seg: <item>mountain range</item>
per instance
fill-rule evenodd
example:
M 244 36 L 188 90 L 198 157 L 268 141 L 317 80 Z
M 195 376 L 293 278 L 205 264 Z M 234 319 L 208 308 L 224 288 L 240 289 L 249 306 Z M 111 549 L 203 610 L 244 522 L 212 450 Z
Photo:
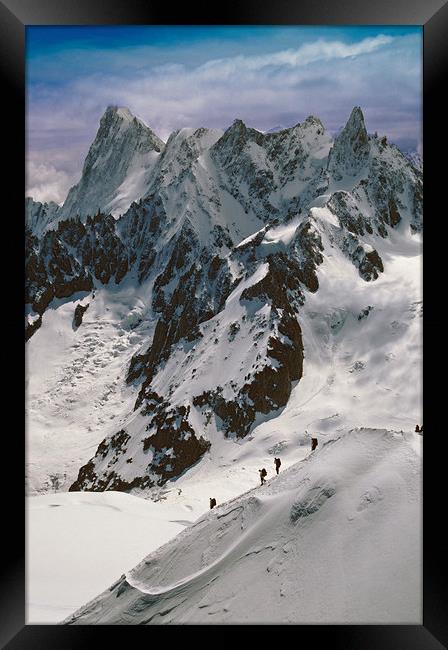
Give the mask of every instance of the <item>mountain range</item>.
M 337 260 L 335 273 L 355 277 L 359 291 L 388 274 L 386 258 L 403 254 L 403 241 L 414 243 L 422 231 L 422 172 L 386 138 L 368 134 L 361 109 L 355 106 L 339 135 L 333 139 L 318 118 L 312 116 L 290 128 L 264 134 L 237 120 L 226 130 L 184 128 L 171 134 L 166 144 L 127 108 L 109 107 L 101 119 L 99 129 L 86 157 L 80 181 L 69 192 L 63 207 L 26 200 L 26 338 L 34 350 L 46 339 L 43 330 L 60 306 L 74 305 L 69 321 L 78 339 L 95 313 L 95 306 L 127 290 L 126 319 L 118 325 L 138 345 L 122 347 L 124 364 L 114 382 L 127 392 L 126 409 L 116 408 L 121 426 L 99 428 L 89 440 L 99 440 L 95 453 L 65 474 L 64 482 L 73 490 L 145 489 L 166 484 L 205 457 L 218 437 L 238 441 L 250 435 L 260 423 L 278 416 L 303 378 L 307 348 L 312 342 L 304 335 L 302 315 L 311 296 L 320 292 L 321 272 L 330 258 Z M 354 316 L 360 323 L 369 316 L 376 305 L 365 304 Z M 334 334 L 342 327 L 344 318 L 333 315 L 329 331 Z M 94 346 L 89 349 L 94 356 L 102 349 Z
M 354 107 L 345 126 L 333 137 L 317 117 L 263 134 L 236 119 L 228 129 L 184 128 L 172 133 L 166 143 L 126 108 L 111 106 L 105 111 L 77 182 L 62 206 L 26 199 L 26 285 L 27 437 L 26 486 L 30 511 L 31 620 L 73 624 L 248 623 L 421 623 L 421 435 L 413 430 L 422 420 L 422 161 L 367 130 L 361 107 Z M 267 485 L 260 486 L 259 469 L 267 468 Z M 273 461 L 281 457 L 280 476 L 275 475 Z M 218 504 L 208 512 L 210 497 Z

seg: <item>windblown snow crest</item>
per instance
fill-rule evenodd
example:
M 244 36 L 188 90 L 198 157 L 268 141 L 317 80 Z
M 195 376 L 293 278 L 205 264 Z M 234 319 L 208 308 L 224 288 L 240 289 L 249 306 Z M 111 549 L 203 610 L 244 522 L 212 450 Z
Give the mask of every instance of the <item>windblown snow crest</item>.
M 418 531 L 421 521 L 421 484 L 416 478 L 420 470 L 419 435 L 382 430 L 360 429 L 346 432 L 301 462 L 294 464 L 267 483 L 215 508 L 144 559 L 108 589 L 65 620 L 64 624 L 140 624 L 249 623 L 389 623 L 419 621 L 421 614 L 421 536 Z
M 335 250 L 360 283 L 373 282 L 388 271 L 381 250 L 394 248 L 394 232 L 411 237 L 422 229 L 422 174 L 398 149 L 383 138 L 367 133 L 361 108 L 354 108 L 345 128 L 334 141 L 317 118 L 311 117 L 291 128 L 264 134 L 237 120 L 224 132 L 205 128 L 176 130 L 164 145 L 151 130 L 126 109 L 108 108 L 85 162 L 81 181 L 70 191 L 63 208 L 28 205 L 26 274 L 27 338 L 31 346 L 48 313 L 64 300 L 78 294 L 89 305 L 102 290 L 111 294 L 123 286 L 141 287 L 148 307 L 131 327 L 138 328 L 146 319 L 155 325 L 130 361 L 122 383 L 135 392 L 134 410 L 122 414 L 120 428 L 106 434 L 93 456 L 81 468 L 71 490 L 143 489 L 177 477 L 204 457 L 217 436 L 239 439 L 248 436 L 256 424 L 276 415 L 287 405 L 292 391 L 302 378 L 306 342 L 300 316 L 308 296 L 319 291 L 319 268 Z M 79 333 L 84 326 L 80 309 L 73 325 Z

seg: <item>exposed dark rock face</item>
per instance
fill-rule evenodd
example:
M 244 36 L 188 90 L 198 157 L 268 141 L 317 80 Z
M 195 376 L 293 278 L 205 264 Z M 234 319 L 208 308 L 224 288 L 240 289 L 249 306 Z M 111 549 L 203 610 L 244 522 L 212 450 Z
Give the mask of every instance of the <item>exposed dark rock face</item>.
M 154 309 L 158 312 L 169 311 L 171 302 L 175 293 L 179 286 L 178 284 L 171 288 L 171 292 L 166 292 L 166 287 L 178 279 L 179 273 L 183 274 L 188 270 L 192 274 L 193 265 L 196 258 L 195 252 L 197 252 L 197 238 L 194 229 L 187 220 L 183 225 L 179 234 L 171 240 L 169 248 L 171 252 L 169 259 L 162 273 L 157 276 L 154 283 L 154 291 L 153 303 Z
M 95 278 L 99 280 L 102 284 L 107 284 L 112 278 L 117 285 L 124 276 L 123 271 L 126 272 L 127 266 L 127 250 L 118 235 L 114 218 L 109 215 L 98 214 L 94 217 L 88 217 L 85 225 L 86 230 L 82 248 L 82 259 L 84 266 L 91 268 Z
M 265 276 L 258 282 L 243 291 L 240 300 L 247 301 L 257 298 L 262 302 L 269 301 L 278 308 L 289 309 L 289 291 L 291 291 L 298 302 L 303 303 L 303 295 L 300 282 L 301 270 L 300 265 L 293 259 L 289 258 L 281 252 L 276 255 L 267 257 L 269 269 Z
M 348 192 L 338 191 L 333 194 L 327 205 L 338 218 L 341 227 L 356 235 L 373 234 L 373 229 L 372 224 L 370 219 L 359 211 L 356 201 Z
M 327 169 L 333 175 L 336 180 L 341 180 L 344 174 L 355 175 L 366 165 L 370 152 L 370 144 L 364 121 L 363 113 L 359 107 L 355 107 L 352 112 L 346 125 L 342 131 L 335 140 L 334 146 L 329 153 Z
M 70 228 L 70 224 L 61 221 L 57 230 L 46 233 L 43 239 L 39 240 L 28 232 L 26 239 L 26 263 L 25 270 L 26 274 L 25 301 L 33 306 L 34 311 L 42 315 L 53 298 L 63 298 L 68 297 L 79 291 L 90 291 L 93 287 L 93 280 L 91 275 L 71 252 L 69 243 L 64 241 L 64 235 Z
M 84 313 L 85 313 L 89 306 L 89 303 L 85 305 L 78 304 L 76 308 L 75 307 L 74 320 L 74 325 L 77 329 L 82 323 Z
M 250 144 L 262 147 L 265 141 L 265 136 L 260 132 L 248 127 L 240 120 L 235 120 L 231 126 L 211 149 L 211 156 L 218 166 L 225 171 L 226 182 L 225 187 L 232 195 L 247 211 L 254 205 L 259 205 L 271 221 L 278 215 L 278 209 L 269 200 L 269 195 L 277 188 L 272 170 L 268 167 L 260 168 L 250 155 Z M 248 198 L 241 192 L 241 177 L 242 173 L 248 188 Z
M 219 417 L 226 436 L 234 435 L 238 437 L 243 437 L 248 434 L 255 419 L 255 409 L 247 404 L 247 400 L 227 400 L 222 397 L 218 388 L 214 391 L 207 391 L 198 396 L 193 399 L 193 405 L 200 408 L 209 407 L 214 411 L 215 415 Z
M 108 468 L 115 464 L 120 456 L 128 450 L 126 446 L 130 439 L 130 437 L 125 430 L 120 430 L 107 441 L 105 440 L 101 442 L 97 450 L 95 457 L 80 469 L 77 480 L 70 486 L 69 491 L 79 491 L 83 490 L 90 491 L 100 491 L 108 489 L 130 489 L 124 486 L 124 482 L 120 483 L 121 487 L 113 487 L 118 485 L 117 480 L 120 482 L 114 470 L 109 471 L 104 478 L 98 480 L 95 473 L 95 459 L 99 459 L 104 460 L 111 451 L 111 457 L 107 465 Z M 97 483 L 97 485 L 91 485 L 91 483 Z
M 357 238 L 353 235 L 349 234 L 343 239 L 343 251 L 353 262 L 358 269 L 361 277 L 367 281 L 378 279 L 378 274 L 383 272 L 384 270 L 383 262 L 378 253 L 375 249 L 368 251 L 362 246 Z
M 173 345 L 182 339 L 192 341 L 200 337 L 199 325 L 213 317 L 221 308 L 232 287 L 227 262 L 218 256 L 212 256 L 208 250 L 199 248 L 197 238 L 190 224 L 186 221 L 177 238 L 170 244 L 171 253 L 163 272 L 157 276 L 154 283 L 153 302 L 153 309 L 161 314 L 156 326 L 151 345 L 145 354 L 133 356 L 126 380 L 129 384 L 143 376 L 145 380 L 135 408 L 142 403 L 144 392 L 150 386 L 153 375 L 160 363 L 168 358 Z
M 239 389 L 239 398 L 242 402 L 229 402 L 218 396 L 211 398 L 215 412 L 225 423 L 226 431 L 246 435 L 258 412 L 267 413 L 285 405 L 289 397 L 293 381 L 300 379 L 303 360 L 303 348 L 300 327 L 294 310 L 304 302 L 303 285 L 313 292 L 318 288 L 316 265 L 322 262 L 322 243 L 310 223 L 304 222 L 298 229 L 291 256 L 281 253 L 266 256 L 269 271 L 260 281 L 242 292 L 240 299 L 243 303 L 255 300 L 262 304 L 267 302 L 272 305 L 273 320 L 278 328 L 277 337 L 270 338 L 266 356 L 276 361 L 275 368 L 268 365 L 254 375 L 252 381 Z M 128 383 L 145 376 L 135 407 L 139 408 L 144 402 L 147 394 L 152 392 L 151 383 L 159 363 L 167 358 L 173 345 L 183 338 L 191 340 L 200 335 L 197 327 L 218 312 L 226 298 L 235 286 L 230 284 L 228 268 L 215 257 L 208 261 L 208 265 L 200 269 L 195 265 L 184 275 L 171 295 L 171 303 L 165 306 L 155 329 L 152 344 L 147 353 L 133 357 L 127 379 Z M 254 264 L 257 260 L 253 250 L 262 240 L 264 232 L 247 245 L 232 251 L 236 258 L 242 257 Z M 172 270 L 179 258 L 177 251 L 171 258 L 166 268 L 167 276 L 158 281 L 160 286 L 172 280 Z M 208 292 L 201 294 L 200 287 L 207 287 Z M 300 250 L 300 263 L 294 256 Z M 210 279 L 210 274 L 214 282 L 205 282 L 205 278 Z M 184 256 L 178 266 L 186 263 Z M 163 300 L 157 299 L 158 306 Z
M 202 436 L 198 437 L 188 420 L 190 406 L 181 406 L 174 409 L 158 410 L 155 414 L 147 428 L 148 431 L 154 431 L 151 435 L 144 439 L 143 444 L 144 451 L 149 450 L 153 452 L 153 459 L 151 465 L 151 471 L 158 477 L 157 484 L 161 484 L 173 477 L 178 476 L 186 469 L 192 466 L 210 447 L 210 442 L 205 440 Z M 168 455 L 165 450 L 172 450 Z
M 137 354 L 132 357 L 126 378 L 126 383 L 131 384 L 137 381 L 142 377 L 143 377 L 149 365 L 151 346 L 145 354 Z M 154 342 L 154 336 L 153 339 Z
M 299 279 L 302 275 L 299 264 L 282 254 L 267 257 L 269 269 L 264 278 L 241 293 L 240 301 L 244 303 L 254 301 L 271 304 L 270 324 L 274 334 L 269 337 L 266 353 L 266 362 L 260 370 L 255 371 L 251 378 L 239 390 L 234 400 L 225 399 L 222 395 L 222 390 L 207 391 L 193 399 L 193 405 L 202 408 L 209 405 L 218 417 L 227 436 L 243 437 L 249 433 L 258 413 L 267 414 L 285 406 L 289 398 L 293 382 L 301 379 L 303 366 L 303 346 L 301 329 L 297 319 L 296 309 L 303 303 L 303 294 Z
M 302 283 L 313 293 L 317 291 L 319 285 L 316 271 L 318 266 L 322 263 L 324 259 L 322 253 L 324 249 L 321 238 L 318 232 L 314 229 L 309 221 L 304 221 L 298 228 L 295 239 L 292 244 L 294 253 L 300 264 L 299 278 Z
M 127 272 L 127 253 L 115 230 L 115 220 L 109 216 L 99 214 L 88 219 L 85 225 L 76 220 L 60 221 L 56 230 L 48 231 L 40 241 L 28 232 L 26 239 L 26 302 L 31 303 L 35 311 L 42 315 L 53 298 L 67 298 L 78 292 L 93 290 L 95 278 L 105 285 L 112 279 L 118 284 Z
M 293 382 L 301 379 L 303 364 L 303 348 L 301 330 L 296 318 L 286 315 L 281 319 L 279 327 L 280 338 L 270 337 L 266 355 L 275 363 L 271 365 L 266 365 L 259 371 L 254 373 L 250 380 L 242 386 L 234 400 L 226 400 L 219 389 L 205 392 L 193 399 L 193 405 L 201 408 L 210 406 L 219 419 L 226 436 L 245 437 L 249 432 L 256 419 L 257 413 L 268 414 L 286 405 L 290 395 Z
M 327 205 L 333 213 L 337 216 L 342 228 L 355 235 L 362 236 L 375 232 L 383 237 L 387 237 L 387 226 L 394 228 L 400 223 L 401 217 L 395 200 L 385 194 L 378 191 L 376 198 L 377 209 L 375 215 L 375 219 L 361 213 L 357 205 L 356 197 L 360 198 L 364 194 L 364 189 L 367 184 L 361 182 L 357 190 L 353 195 L 347 192 L 339 191 L 334 193 Z
M 376 250 L 374 250 L 369 252 L 365 252 L 360 262 L 359 268 L 361 276 L 368 281 L 372 279 L 377 279 L 378 275 L 378 271 L 382 273 L 384 269 L 382 261 L 379 255 Z
M 116 224 L 117 233 L 127 249 L 126 265 L 129 270 L 133 267 L 137 270 L 138 279 L 141 283 L 149 276 L 156 257 L 156 245 L 162 229 L 165 225 L 167 220 L 165 209 L 160 196 L 149 195 L 144 202 L 134 203 L 126 214 Z
M 213 317 L 230 291 L 230 280 L 228 276 L 228 270 L 224 269 L 214 277 L 212 284 L 204 282 L 204 277 L 209 276 L 209 269 L 213 261 L 209 259 L 208 264 L 202 265 L 193 263 L 185 273 L 181 275 L 171 296 L 169 303 L 159 297 L 156 303 L 157 307 L 162 306 L 162 314 L 156 326 L 151 346 L 146 354 L 137 356 L 132 359 L 127 379 L 128 383 L 136 380 L 144 372 L 146 379 L 142 387 L 143 391 L 149 386 L 155 371 L 159 363 L 168 358 L 173 345 L 184 338 L 188 341 L 192 341 L 201 336 L 199 325 Z M 141 401 L 140 396 L 135 407 L 140 405 Z
M 143 488 L 164 484 L 169 479 L 177 476 L 197 462 L 210 447 L 210 443 L 202 437 L 198 437 L 188 420 L 190 406 L 180 406 L 172 409 L 156 392 L 147 395 L 144 413 L 151 418 L 147 428 L 149 435 L 139 442 L 138 446 L 133 443 L 131 452 L 131 437 L 126 431 L 122 430 L 101 442 L 94 457 L 80 469 L 77 481 L 72 484 L 69 491 L 85 490 L 89 491 L 118 490 L 126 491 L 136 487 Z M 131 466 L 126 473 L 127 477 L 132 473 L 132 455 L 147 454 L 148 463 L 144 470 L 135 470 L 135 475 L 125 480 L 118 472 L 124 463 Z
M 32 323 L 28 323 L 26 326 L 25 331 L 25 341 L 28 341 L 32 336 L 40 327 L 42 323 L 42 317 L 39 315 L 37 319 L 35 319 Z

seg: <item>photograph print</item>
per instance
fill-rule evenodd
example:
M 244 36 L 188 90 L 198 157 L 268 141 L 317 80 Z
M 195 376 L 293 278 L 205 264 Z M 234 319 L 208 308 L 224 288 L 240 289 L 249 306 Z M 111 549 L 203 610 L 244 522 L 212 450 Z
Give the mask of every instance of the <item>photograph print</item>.
M 422 27 L 402 26 L 27 26 L 26 31 L 26 298 L 26 624 L 102 625 L 215 624 L 422 624 L 422 217 L 423 189 L 422 123 Z

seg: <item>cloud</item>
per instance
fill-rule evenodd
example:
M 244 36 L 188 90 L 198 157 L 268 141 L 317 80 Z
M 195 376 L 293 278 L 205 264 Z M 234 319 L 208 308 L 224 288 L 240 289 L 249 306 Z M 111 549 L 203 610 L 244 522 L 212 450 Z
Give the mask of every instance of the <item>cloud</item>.
M 383 46 L 391 43 L 395 38 L 385 35 L 379 35 L 373 38 L 367 38 L 357 43 L 348 44 L 338 41 L 326 41 L 321 39 L 313 43 L 306 44 L 295 50 L 291 49 L 258 56 L 241 56 L 230 58 L 211 60 L 199 67 L 198 72 L 202 73 L 225 76 L 225 75 L 239 73 L 243 70 L 258 71 L 271 66 L 283 66 L 292 67 L 305 66 L 318 61 L 327 61 L 356 56 L 372 52 Z
M 165 141 L 173 130 L 188 126 L 226 128 L 237 116 L 253 127 L 265 131 L 278 124 L 294 124 L 314 113 L 332 133 L 347 120 L 353 105 L 360 105 L 364 110 L 368 131 L 387 135 L 393 142 L 417 145 L 421 138 L 421 36 L 417 33 L 403 36 L 382 34 L 348 43 L 341 40 L 319 38 L 294 48 L 281 46 L 270 52 L 274 43 L 267 39 L 264 51 L 241 47 L 239 54 L 203 60 L 207 52 L 188 58 L 185 49 L 168 48 L 164 63 L 162 48 L 117 48 L 115 52 L 99 53 L 97 58 L 109 62 L 103 67 L 96 65 L 94 73 L 88 61 L 96 58 L 95 53 L 78 51 L 76 65 L 72 68 L 59 67 L 60 83 L 55 83 L 58 57 L 51 56 L 51 81 L 35 83 L 29 74 L 27 124 L 29 160 L 46 166 L 38 172 L 36 166 L 29 173 L 28 193 L 38 190 L 41 196 L 61 197 L 79 177 L 83 160 L 94 137 L 102 114 L 109 104 L 126 105 Z M 215 55 L 219 48 L 215 42 L 209 53 Z M 56 171 L 55 181 L 47 174 L 52 168 Z M 120 68 L 120 57 L 126 65 Z
M 31 160 L 27 165 L 27 190 L 26 195 L 33 197 L 35 201 L 46 202 L 53 201 L 60 204 L 65 200 L 68 191 L 74 182 L 74 178 L 64 171 L 49 163 L 41 162 L 35 162 Z

